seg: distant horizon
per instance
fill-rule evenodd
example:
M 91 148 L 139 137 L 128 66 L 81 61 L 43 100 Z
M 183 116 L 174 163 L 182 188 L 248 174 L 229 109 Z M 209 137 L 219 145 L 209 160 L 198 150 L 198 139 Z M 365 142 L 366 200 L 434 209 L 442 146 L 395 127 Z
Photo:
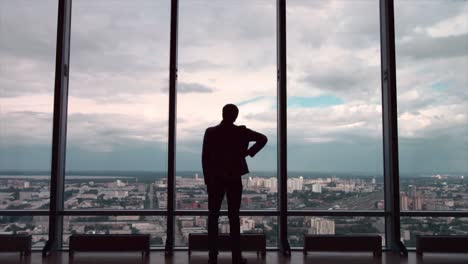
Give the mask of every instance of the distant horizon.
M 65 172 L 66 175 L 75 176 L 151 176 L 149 175 L 160 176 L 168 173 L 166 171 L 135 170 L 70 170 Z M 351 171 L 347 172 L 319 171 L 291 171 L 288 171 L 288 175 L 308 177 L 314 176 L 319 177 L 331 177 L 329 176 L 346 177 L 354 176 L 363 177 L 383 177 L 383 175 L 378 173 L 370 172 Z M 434 175 L 461 176 L 468 175 L 468 172 L 402 172 L 399 176 L 406 177 L 428 177 Z M 49 175 L 51 171 L 43 170 L 0 170 L 0 176 L 12 175 L 16 176 L 45 175 Z M 176 176 L 188 177 L 198 173 L 202 176 L 203 174 L 202 170 L 197 170 L 182 170 L 176 171 Z M 274 174 L 278 172 L 271 170 L 270 171 L 264 170 L 256 170 L 249 173 L 250 174 L 260 174 L 256 176 L 270 176 L 268 174 Z M 306 174 L 316 174 L 314 175 L 304 175 Z

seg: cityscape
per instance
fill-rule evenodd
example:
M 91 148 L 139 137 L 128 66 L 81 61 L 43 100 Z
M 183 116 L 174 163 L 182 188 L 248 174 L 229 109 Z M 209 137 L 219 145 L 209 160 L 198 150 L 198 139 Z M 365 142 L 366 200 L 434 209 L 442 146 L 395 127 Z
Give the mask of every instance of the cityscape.
M 124 210 L 167 209 L 167 181 L 165 177 L 134 176 L 88 175 L 66 175 L 64 194 L 64 210 Z M 307 173 L 296 177 L 296 173 L 292 173 L 293 177 L 288 177 L 288 210 L 384 210 L 383 181 L 382 176 L 334 175 Z M 433 175 L 413 177 L 400 177 L 400 210 L 468 210 L 468 184 L 462 175 Z M 129 216 L 64 216 L 63 241 L 65 247 L 68 243 L 68 237 L 72 234 L 86 233 L 95 234 L 151 234 L 152 246 L 163 246 L 166 238 L 166 218 L 162 216 Z M 288 232 L 291 246 L 298 247 L 303 246 L 303 234 L 361 234 L 365 233 L 378 234 L 385 238 L 385 219 L 381 217 L 351 217 L 347 216 L 331 217 L 289 216 L 288 221 Z M 49 175 L 9 175 L 0 175 L 0 210 L 28 210 L 49 209 Z M 419 234 L 468 234 L 468 219 L 449 217 L 401 217 L 401 236 L 404 243 L 410 247 L 415 247 L 415 236 Z M 274 173 L 251 173 L 243 178 L 244 187 L 241 210 L 276 210 L 278 203 L 278 182 Z M 207 195 L 202 173 L 186 172 L 181 176 L 176 176 L 176 210 L 207 210 Z M 0 233 L 32 234 L 34 246 L 41 247 L 47 240 L 48 216 L 0 216 Z M 268 247 L 277 247 L 277 216 L 241 216 L 241 233 L 265 233 Z M 189 233 L 207 233 L 207 216 L 176 216 L 176 246 L 187 246 Z M 223 216 L 219 220 L 220 233 L 229 233 L 229 223 L 227 217 Z M 227 210 L 227 205 L 224 200 L 222 208 Z

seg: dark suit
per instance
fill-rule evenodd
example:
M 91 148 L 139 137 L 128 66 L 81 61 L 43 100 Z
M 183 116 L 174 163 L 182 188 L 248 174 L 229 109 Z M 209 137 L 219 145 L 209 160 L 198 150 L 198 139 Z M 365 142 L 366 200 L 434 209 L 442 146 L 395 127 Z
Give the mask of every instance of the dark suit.
M 249 172 L 245 157 L 248 155 L 252 157 L 264 147 L 267 142 L 267 136 L 249 129 L 244 126 L 237 126 L 230 123 L 222 122 L 218 125 L 207 129 L 205 133 L 203 145 L 202 160 L 203 169 L 205 184 L 207 185 L 209 214 L 208 221 L 208 229 L 210 253 L 210 257 L 215 257 L 217 253 L 218 223 L 219 213 L 224 195 L 226 193 L 228 205 L 228 214 L 230 225 L 230 232 L 232 248 L 233 263 L 237 263 L 240 259 L 240 229 L 239 214 L 242 192 L 242 187 L 241 176 Z M 249 148 L 249 142 L 256 142 L 253 146 Z

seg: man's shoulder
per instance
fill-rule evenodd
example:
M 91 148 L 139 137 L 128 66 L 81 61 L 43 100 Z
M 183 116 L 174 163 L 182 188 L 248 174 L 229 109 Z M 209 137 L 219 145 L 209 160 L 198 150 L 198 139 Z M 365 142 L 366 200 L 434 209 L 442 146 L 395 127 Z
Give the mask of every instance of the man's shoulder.
M 218 131 L 220 132 L 225 130 L 225 129 L 220 123 L 219 125 L 213 126 L 206 128 L 205 133 L 216 133 Z M 234 125 L 234 130 L 240 131 L 243 132 L 248 130 L 248 128 L 244 125 Z
M 233 130 L 237 132 L 235 133 L 239 133 L 243 134 L 248 130 L 246 126 L 244 125 L 237 125 L 233 126 L 236 128 Z
M 206 128 L 207 132 L 209 130 L 213 130 L 217 129 L 220 125 L 219 124 L 217 125 L 211 126 Z
M 246 127 L 248 126 L 244 125 L 239 125 L 238 128 L 240 132 L 241 133 L 245 134 L 249 134 L 252 130 Z
M 205 133 L 210 133 L 214 132 L 219 129 L 219 125 L 215 125 L 217 126 L 213 126 L 206 128 Z

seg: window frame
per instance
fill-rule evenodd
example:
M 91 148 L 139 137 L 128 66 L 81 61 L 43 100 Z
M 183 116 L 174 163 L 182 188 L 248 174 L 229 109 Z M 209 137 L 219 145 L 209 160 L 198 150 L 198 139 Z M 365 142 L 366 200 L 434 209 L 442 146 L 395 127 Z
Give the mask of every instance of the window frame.
M 278 249 L 288 256 L 291 252 L 288 240 L 287 220 L 289 216 L 364 216 L 385 218 L 386 250 L 406 254 L 407 250 L 400 240 L 400 217 L 468 217 L 468 211 L 401 211 L 399 199 L 398 133 L 396 82 L 394 12 L 394 0 L 380 0 L 381 68 L 382 102 L 384 189 L 385 208 L 383 211 L 367 210 L 346 210 L 340 211 L 318 210 L 287 210 L 287 85 L 286 48 L 286 8 L 287 0 L 276 0 L 277 28 L 277 136 L 278 206 L 276 210 L 241 210 L 240 216 L 278 216 Z M 68 85 L 70 49 L 70 36 L 72 0 L 58 0 L 58 8 L 56 54 L 51 171 L 50 194 L 50 210 L 0 210 L 0 216 L 49 216 L 49 239 L 43 250 L 44 255 L 62 249 L 63 216 L 109 216 L 114 215 L 157 216 L 165 216 L 167 220 L 167 237 L 164 248 L 156 247 L 155 250 L 164 250 L 170 256 L 176 248 L 174 242 L 175 216 L 208 216 L 208 210 L 176 210 L 175 205 L 175 168 L 177 85 L 177 62 L 179 6 L 179 0 L 166 0 L 171 2 L 170 44 L 169 79 L 168 158 L 167 191 L 168 201 L 166 210 L 64 210 L 63 192 L 64 188 L 68 96 Z M 222 210 L 220 215 L 227 215 L 227 211 Z

